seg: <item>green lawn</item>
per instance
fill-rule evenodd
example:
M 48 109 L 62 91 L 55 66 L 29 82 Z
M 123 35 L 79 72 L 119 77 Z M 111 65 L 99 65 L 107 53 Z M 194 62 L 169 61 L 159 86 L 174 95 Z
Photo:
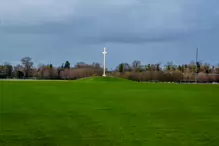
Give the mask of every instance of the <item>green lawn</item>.
M 170 84 L 140 83 L 112 78 L 89 78 L 76 81 L 0 81 L 0 146 L 111 146 L 115 145 L 130 146 L 132 145 L 141 146 L 219 146 L 219 85 L 190 85 Z

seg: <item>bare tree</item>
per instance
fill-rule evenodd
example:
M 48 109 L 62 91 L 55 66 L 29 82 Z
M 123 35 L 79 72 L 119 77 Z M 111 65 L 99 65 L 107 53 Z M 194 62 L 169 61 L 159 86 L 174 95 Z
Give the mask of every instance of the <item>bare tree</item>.
M 219 74 L 219 64 L 218 64 L 215 69 L 216 74 Z
M 83 62 L 78 62 L 75 64 L 75 68 L 83 68 L 86 64 Z
M 97 63 L 95 62 L 91 65 L 95 68 L 101 68 L 101 67 L 100 63 Z
M 206 63 L 203 65 L 205 73 L 208 74 L 210 71 L 210 64 Z
M 31 69 L 32 68 L 34 64 L 32 60 L 33 59 L 29 57 L 25 57 L 21 59 L 21 61 L 24 67 L 25 72 L 25 76 L 28 77 L 29 77 Z

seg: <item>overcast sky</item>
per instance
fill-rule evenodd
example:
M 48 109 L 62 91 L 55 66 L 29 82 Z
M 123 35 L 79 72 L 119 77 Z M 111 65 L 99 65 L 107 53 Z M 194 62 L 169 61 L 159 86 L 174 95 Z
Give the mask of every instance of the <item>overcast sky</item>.
M 52 63 L 56 65 L 61 65 L 64 61 L 68 60 L 73 64 L 79 61 L 83 61 L 88 63 L 95 62 L 102 62 L 102 52 L 104 47 L 107 47 L 108 53 L 107 63 L 109 68 L 113 68 L 118 64 L 122 62 L 126 62 L 130 63 L 134 60 L 139 60 L 143 63 L 156 63 L 161 62 L 164 64 L 168 61 L 172 61 L 177 64 L 182 63 L 188 63 L 195 60 L 195 50 L 198 46 L 200 50 L 200 60 L 214 64 L 219 64 L 219 0 L 0 0 L 0 62 L 8 61 L 13 64 L 19 63 L 20 59 L 25 56 L 32 57 L 36 65 L 40 63 Z

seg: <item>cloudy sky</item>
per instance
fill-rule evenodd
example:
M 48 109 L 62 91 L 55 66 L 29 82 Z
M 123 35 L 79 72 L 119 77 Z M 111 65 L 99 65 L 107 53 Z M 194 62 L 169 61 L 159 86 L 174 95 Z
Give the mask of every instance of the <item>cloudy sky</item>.
M 102 52 L 104 47 L 108 47 L 108 64 L 109 68 L 113 68 L 121 62 L 126 62 L 130 63 L 134 60 L 139 60 L 143 63 L 154 63 L 172 61 L 177 64 L 182 63 L 188 63 L 195 59 L 195 50 L 198 46 L 200 50 L 200 60 L 214 64 L 219 64 L 219 0 L 0 0 L 0 63 L 7 61 L 13 64 L 19 63 L 20 59 L 25 56 L 32 57 L 36 65 L 40 63 L 52 63 L 56 65 L 61 65 L 64 61 L 68 60 L 73 64 L 79 61 L 83 61 L 88 63 L 95 62 L 102 62 Z

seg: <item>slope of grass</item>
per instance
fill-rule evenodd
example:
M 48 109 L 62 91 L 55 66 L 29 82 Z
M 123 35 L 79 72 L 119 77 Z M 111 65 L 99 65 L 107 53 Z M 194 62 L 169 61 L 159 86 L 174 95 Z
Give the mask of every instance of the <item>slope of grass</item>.
M 139 146 L 143 145 L 158 146 L 219 146 L 219 85 L 189 85 L 167 84 L 153 84 L 137 83 L 115 78 L 89 78 L 83 80 L 63 82 L 54 81 L 34 82 L 35 81 L 22 82 L 4 81 L 0 82 L 0 146 L 7 146 L 89 146 L 111 146 L 116 145 L 129 146 L 134 145 Z
M 86 78 L 83 78 L 76 81 L 81 82 L 93 82 L 91 83 L 100 82 L 109 82 L 107 83 L 112 82 L 131 82 L 131 81 L 126 79 L 115 77 L 90 77 Z

